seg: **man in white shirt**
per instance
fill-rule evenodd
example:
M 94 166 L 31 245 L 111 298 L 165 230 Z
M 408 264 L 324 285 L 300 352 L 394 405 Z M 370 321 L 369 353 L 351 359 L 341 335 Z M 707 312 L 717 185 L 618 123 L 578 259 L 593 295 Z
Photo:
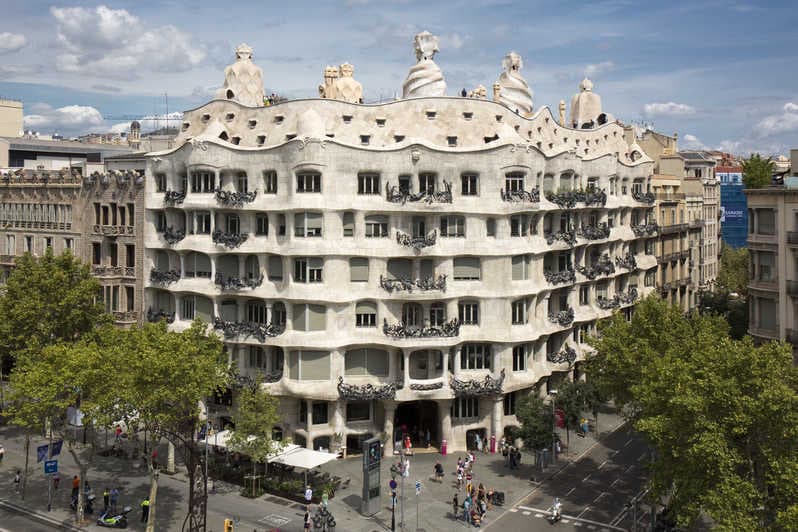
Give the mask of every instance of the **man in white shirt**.
M 310 485 L 307 485 L 306 488 L 305 492 L 305 496 L 306 504 L 309 510 L 313 493 L 312 489 L 311 489 Z

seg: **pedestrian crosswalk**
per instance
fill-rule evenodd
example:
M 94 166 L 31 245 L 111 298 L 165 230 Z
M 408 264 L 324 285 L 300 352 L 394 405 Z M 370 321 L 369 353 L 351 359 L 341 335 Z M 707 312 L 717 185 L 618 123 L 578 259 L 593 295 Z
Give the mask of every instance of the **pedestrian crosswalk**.
M 560 522 L 564 524 L 569 524 L 574 527 L 597 532 L 609 532 L 624 531 L 624 529 L 607 524 L 601 523 L 578 517 L 565 515 L 563 514 Z M 523 506 L 520 506 L 509 509 L 510 513 L 519 513 L 524 516 L 528 516 L 537 519 L 548 519 L 550 513 L 546 510 L 539 509 Z

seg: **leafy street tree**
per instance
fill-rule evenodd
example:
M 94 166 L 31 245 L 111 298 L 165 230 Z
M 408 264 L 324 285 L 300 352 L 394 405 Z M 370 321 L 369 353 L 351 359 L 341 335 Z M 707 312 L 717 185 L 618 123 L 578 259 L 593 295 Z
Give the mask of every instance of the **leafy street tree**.
M 589 339 L 597 353 L 588 362 L 588 371 L 599 388 L 617 403 L 627 405 L 626 413 L 656 451 L 651 468 L 651 491 L 658 497 L 667 496 L 678 522 L 687 528 L 704 512 L 723 530 L 798 530 L 798 410 L 798 371 L 792 362 L 791 347 L 777 342 L 755 347 L 749 336 L 742 340 L 730 339 L 726 322 L 716 315 L 685 315 L 654 296 L 639 303 L 630 323 L 618 314 L 600 326 L 600 336 Z
M 550 406 L 545 403 L 537 394 L 530 394 L 521 398 L 517 404 L 516 409 L 516 416 L 520 424 L 520 431 L 519 435 L 523 442 L 525 447 L 530 449 L 539 450 L 551 446 L 553 435 L 553 418 Z
M 258 496 L 255 485 L 256 463 L 264 463 L 269 455 L 273 453 L 280 445 L 272 439 L 272 428 L 280 421 L 277 412 L 279 405 L 279 400 L 271 395 L 260 384 L 261 380 L 258 376 L 250 385 L 245 385 L 238 396 L 233 417 L 235 427 L 228 440 L 228 446 L 233 450 L 249 456 L 253 461 L 252 482 L 250 496 Z
M 749 277 L 750 254 L 747 248 L 742 248 L 736 249 L 727 245 L 723 245 L 721 249 L 720 264 L 716 284 L 717 289 L 721 292 L 728 293 L 735 293 L 743 297 L 747 296 Z
M 576 429 L 579 425 L 580 418 L 582 413 L 585 409 L 585 403 L 579 382 L 565 380 L 558 386 L 555 401 L 556 408 L 563 412 L 564 422 L 566 433 L 566 445 L 570 448 L 570 431 Z
M 743 172 L 743 181 L 746 188 L 762 188 L 771 185 L 774 165 L 770 158 L 765 159 L 761 157 L 759 153 L 751 154 L 748 159 L 743 160 L 742 166 Z
M 700 300 L 701 312 L 711 312 L 725 317 L 729 324 L 731 336 L 735 339 L 742 339 L 747 333 L 749 317 L 748 313 L 747 286 L 749 279 L 749 267 L 750 259 L 748 250 L 744 248 L 737 249 L 727 246 L 722 247 L 720 265 L 715 290 L 711 292 L 702 292 Z

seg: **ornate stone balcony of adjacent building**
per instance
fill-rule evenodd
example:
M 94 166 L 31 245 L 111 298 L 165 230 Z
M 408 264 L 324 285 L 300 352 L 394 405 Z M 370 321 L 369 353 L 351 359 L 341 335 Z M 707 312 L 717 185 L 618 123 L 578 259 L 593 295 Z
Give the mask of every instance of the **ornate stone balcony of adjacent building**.
M 577 235 L 587 240 L 599 240 L 608 238 L 611 231 L 607 223 L 602 223 L 595 225 L 583 225 L 577 229 Z
M 166 322 L 170 324 L 174 322 L 175 316 L 175 312 L 169 312 L 159 309 L 154 311 L 152 308 L 148 308 L 147 315 L 147 320 L 152 323 L 158 322 L 162 320 L 166 320 Z
M 0 220 L 0 225 L 7 229 L 9 228 L 24 229 L 38 229 L 62 231 L 72 231 L 72 222 L 59 222 L 37 221 L 13 220 L 4 219 L 6 220 Z M 102 234 L 98 228 L 95 232 L 101 234 Z
M 135 233 L 135 227 L 126 225 L 93 225 L 93 233 L 111 236 L 134 235 Z
M 604 191 L 598 191 L 591 189 L 589 190 L 563 191 L 556 193 L 550 193 L 546 194 L 546 199 L 555 204 L 562 209 L 571 209 L 575 207 L 577 203 L 582 203 L 586 206 L 606 206 L 607 196 Z
M 653 236 L 657 234 L 659 227 L 654 221 L 649 223 L 645 223 L 631 226 L 634 235 L 638 237 L 649 236 Z
M 226 339 L 241 338 L 247 338 L 252 337 L 262 343 L 266 341 L 266 339 L 278 336 L 285 331 L 285 325 L 281 323 L 259 323 L 247 321 L 225 321 L 218 317 L 214 319 L 213 326 L 214 330 L 221 331 Z
M 339 377 L 337 388 L 340 399 L 351 401 L 391 400 L 395 398 L 397 388 L 395 383 L 390 383 L 379 385 L 375 385 L 371 383 L 360 385 L 345 383 L 343 377 Z
M 220 189 L 215 189 L 215 197 L 218 203 L 226 207 L 241 207 L 246 203 L 251 203 L 256 199 L 257 191 L 247 192 L 227 191 Z
M 420 326 L 413 326 L 400 323 L 389 325 L 386 318 L 384 319 L 383 328 L 383 333 L 387 336 L 397 338 L 423 338 L 450 337 L 459 336 L 460 328 L 460 324 L 459 319 L 455 318 L 440 325 Z
M 547 282 L 554 285 L 563 284 L 570 284 L 575 282 L 576 278 L 574 270 L 570 268 L 563 270 L 555 272 L 548 271 L 544 271 L 544 276 Z
M 574 246 L 577 241 L 577 231 L 573 229 L 569 229 L 565 231 L 551 232 L 545 232 L 544 236 L 546 240 L 549 245 L 553 244 L 556 241 L 561 241 L 565 243 L 570 246 Z
M 29 186 L 56 185 L 69 185 L 79 187 L 83 181 L 83 179 L 79 171 L 75 170 L 69 171 L 65 170 L 55 171 L 36 171 L 19 169 L 14 171 L 0 172 L 4 186 L 25 185 Z
M 450 375 L 450 386 L 456 397 L 502 396 L 503 391 L 503 382 L 505 378 L 505 369 L 503 368 L 497 378 L 489 374 L 480 379 L 461 380 Z
M 172 226 L 169 226 L 161 231 L 161 233 L 165 241 L 170 245 L 174 245 L 181 241 L 185 238 L 185 231 L 182 229 L 176 228 Z
M 566 345 L 560 351 L 552 353 L 547 353 L 547 360 L 552 363 L 556 364 L 567 363 L 571 365 L 574 363 L 577 357 L 577 352 L 573 347 Z
M 230 233 L 217 228 L 212 234 L 212 241 L 216 244 L 223 245 L 228 248 L 237 248 L 247 240 L 249 234 L 243 233 Z
M 627 269 L 625 270 L 633 271 L 637 269 L 637 263 L 634 255 L 630 252 L 621 257 L 616 257 L 615 264 L 620 268 Z
M 550 312 L 548 315 L 548 320 L 552 323 L 556 324 L 562 327 L 566 327 L 570 326 L 573 322 L 575 316 L 574 309 L 569 307 L 569 308 L 555 312 Z
M 14 264 L 15 262 L 16 257 L 13 255 L 0 255 L 0 264 Z
M 169 206 L 173 206 L 182 204 L 186 197 L 186 191 L 179 191 L 167 190 L 164 194 L 164 204 Z
M 437 230 L 434 230 L 426 236 L 422 236 L 414 237 L 406 233 L 397 230 L 396 237 L 397 243 L 401 245 L 419 250 L 423 248 L 435 245 L 437 240 Z
M 150 280 L 153 284 L 164 285 L 168 285 L 179 280 L 181 276 L 180 272 L 176 270 L 171 270 L 163 271 L 156 268 L 152 268 L 150 274 Z
M 501 199 L 506 202 L 520 202 L 539 203 L 540 199 L 540 191 L 538 186 L 529 191 L 521 190 L 510 190 L 500 189 Z
M 610 275 L 615 273 L 615 267 L 608 254 L 604 254 L 594 263 L 588 266 L 578 266 L 577 271 L 588 279 L 593 280 L 601 275 Z
M 93 266 L 92 271 L 93 275 L 101 277 L 126 277 L 135 278 L 135 268 L 126 266 Z
M 424 202 L 428 204 L 437 203 L 452 203 L 452 198 L 451 183 L 443 181 L 443 190 L 431 192 L 425 190 L 417 193 L 413 193 L 402 187 L 386 184 L 386 200 L 393 203 L 398 203 L 403 205 L 409 202 Z
M 226 276 L 220 272 L 217 272 L 215 279 L 215 284 L 220 287 L 220 289 L 224 291 L 233 290 L 254 289 L 262 285 L 264 277 L 263 274 L 256 278 L 242 278 L 235 276 Z
M 440 291 L 445 292 L 447 275 L 430 276 L 422 279 L 410 280 L 412 279 L 390 279 L 381 275 L 380 278 L 380 286 L 390 293 L 405 291 L 411 293 L 415 290 L 426 291 Z
M 687 230 L 687 223 L 682 223 L 678 224 L 663 225 L 659 229 L 660 234 L 665 235 L 680 232 Z
M 631 195 L 634 200 L 642 203 L 649 204 L 653 204 L 655 200 L 655 196 L 652 192 L 647 192 L 637 191 L 633 190 Z

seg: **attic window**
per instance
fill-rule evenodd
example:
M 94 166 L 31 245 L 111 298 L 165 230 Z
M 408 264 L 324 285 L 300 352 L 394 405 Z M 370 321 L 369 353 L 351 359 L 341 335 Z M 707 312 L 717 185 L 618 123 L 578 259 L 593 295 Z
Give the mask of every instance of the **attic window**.
M 344 123 L 347 124 L 351 123 L 352 117 L 352 115 L 343 115 L 342 118 Z
M 541 134 L 542 132 L 542 127 L 538 127 L 537 130 L 538 134 Z
M 453 147 L 457 146 L 457 136 L 447 136 L 447 140 L 448 146 Z
M 548 145 L 549 149 L 553 149 L 553 143 L 549 143 Z
M 520 125 L 515 125 L 514 128 L 516 132 L 519 132 L 520 128 Z
M 463 118 L 466 120 L 471 120 L 473 117 L 473 112 L 463 112 Z
M 225 116 L 225 120 L 228 122 L 232 121 L 235 117 L 235 114 L 233 113 L 227 113 Z
M 580 139 L 575 139 L 575 144 L 578 146 L 580 143 Z
M 370 143 L 370 141 L 371 135 L 360 135 L 360 143 L 363 145 L 369 145 Z
M 503 115 L 496 115 L 495 118 L 497 123 L 501 123 L 503 119 Z
M 604 136 L 604 140 L 607 140 L 608 139 L 608 135 L 605 134 Z
M 231 138 L 231 143 L 235 145 L 239 145 L 241 140 L 241 137 L 237 136 L 235 136 Z
M 253 119 L 250 119 L 248 122 L 248 126 L 250 129 L 254 129 L 257 125 L 257 120 Z
M 328 133 L 325 135 L 329 138 L 334 138 L 335 136 L 335 134 L 333 133 Z
M 539 140 L 536 144 L 538 149 L 540 149 L 542 146 L 542 142 L 540 141 Z
M 290 134 L 286 134 L 286 140 L 291 140 L 297 137 L 295 133 L 288 133 Z
M 265 143 L 266 139 L 266 135 L 261 135 L 257 136 L 257 143 L 259 146 L 263 146 Z
M 275 123 L 278 124 L 282 124 L 284 120 L 284 116 L 282 115 L 275 115 L 274 120 Z
M 376 118 L 376 125 L 379 127 L 384 127 L 386 123 L 386 118 Z
M 190 123 L 188 122 L 183 122 L 182 125 L 182 131 L 186 131 L 189 129 L 190 125 Z
M 547 117 L 546 116 L 545 121 L 548 125 L 549 121 L 549 118 Z
M 395 142 L 402 142 L 405 138 L 405 136 L 403 135 L 394 135 L 394 138 Z
M 201 120 L 203 123 L 207 123 L 210 119 L 211 115 L 206 113 L 201 116 Z
M 436 119 L 435 118 L 437 113 L 433 110 L 427 110 L 426 112 L 425 110 L 426 118 L 430 120 Z
M 588 148 L 585 148 L 584 151 L 585 154 L 588 154 L 589 150 Z
M 230 140 L 228 134 L 224 131 L 222 131 L 219 135 L 219 139 L 226 141 Z
M 567 143 L 568 141 L 568 137 L 564 137 L 563 141 Z
M 498 140 L 499 138 L 498 134 L 497 134 L 492 137 L 484 137 L 484 142 L 487 144 L 494 141 Z

